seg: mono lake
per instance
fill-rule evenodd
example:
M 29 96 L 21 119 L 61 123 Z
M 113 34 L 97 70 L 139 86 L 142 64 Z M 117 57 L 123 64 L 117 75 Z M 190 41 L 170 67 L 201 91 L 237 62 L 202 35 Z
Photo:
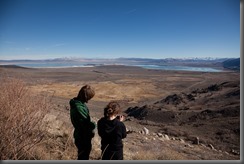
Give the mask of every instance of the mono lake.
M 16 65 L 24 67 L 33 68 L 60 68 L 79 67 L 90 67 L 106 65 L 119 65 L 132 66 L 136 66 L 141 67 L 147 69 L 168 70 L 188 71 L 209 72 L 223 72 L 223 70 L 209 67 L 202 67 L 184 66 L 165 65 L 161 65 L 139 64 L 126 64 L 122 63 L 117 64 L 111 63 L 86 63 L 73 61 L 65 62 L 42 62 L 38 61 L 40 62 L 18 62 L 4 63 L 0 63 L 2 65 L 7 65 L 11 64 L 12 65 Z
M 161 66 L 157 65 L 134 65 L 137 66 L 148 69 L 152 69 L 167 70 L 174 70 L 189 71 L 207 72 L 222 72 L 223 70 L 207 67 L 199 67 L 183 66 L 179 66 L 165 65 L 163 66 L 159 65 Z

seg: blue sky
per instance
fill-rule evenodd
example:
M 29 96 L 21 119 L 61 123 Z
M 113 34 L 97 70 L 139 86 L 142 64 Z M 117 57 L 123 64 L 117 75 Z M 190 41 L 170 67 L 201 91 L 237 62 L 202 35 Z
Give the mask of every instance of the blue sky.
M 111 58 L 128 57 L 151 58 L 164 58 L 213 57 L 219 58 L 223 57 L 234 58 L 240 57 L 240 0 L 0 0 L 0 59 L 41 59 L 67 57 L 94 58 Z

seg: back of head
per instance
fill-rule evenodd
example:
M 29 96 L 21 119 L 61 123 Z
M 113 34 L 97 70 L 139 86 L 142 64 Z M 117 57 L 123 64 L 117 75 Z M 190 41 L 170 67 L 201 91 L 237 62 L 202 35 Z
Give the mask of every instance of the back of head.
M 89 85 L 86 85 L 82 87 L 79 92 L 77 98 L 82 101 L 84 102 L 88 102 L 88 100 L 92 99 L 94 97 L 95 93 L 94 89 Z
M 104 109 L 104 117 L 110 117 L 110 116 L 118 114 L 120 111 L 120 104 L 119 106 L 118 102 L 114 101 L 110 102 L 108 104 Z

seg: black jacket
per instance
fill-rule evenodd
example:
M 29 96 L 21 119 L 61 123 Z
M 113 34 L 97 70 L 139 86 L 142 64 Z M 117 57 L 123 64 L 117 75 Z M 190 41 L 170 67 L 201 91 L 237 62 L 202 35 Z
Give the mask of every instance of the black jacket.
M 123 148 L 123 144 L 122 139 L 126 137 L 126 128 L 123 122 L 121 122 L 117 119 L 111 120 L 109 120 L 103 117 L 103 118 L 100 119 L 97 124 L 98 128 L 98 133 L 101 138 L 101 150 L 108 149 L 111 151 L 117 151 L 122 149 Z

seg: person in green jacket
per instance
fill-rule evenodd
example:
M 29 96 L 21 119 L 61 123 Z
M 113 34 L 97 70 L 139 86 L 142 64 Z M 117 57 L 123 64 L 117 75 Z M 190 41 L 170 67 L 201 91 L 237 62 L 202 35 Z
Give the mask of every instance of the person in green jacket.
M 87 85 L 84 85 L 80 90 L 77 96 L 70 100 L 69 105 L 70 103 L 70 117 L 74 130 L 73 136 L 75 141 L 75 144 L 78 150 L 78 160 L 89 160 L 89 157 L 92 147 L 91 141 L 95 134 L 94 131 L 95 127 L 96 129 L 96 124 L 93 122 L 91 120 L 88 107 L 87 108 L 86 104 L 89 100 L 93 98 L 95 94 L 95 92 L 91 86 Z

